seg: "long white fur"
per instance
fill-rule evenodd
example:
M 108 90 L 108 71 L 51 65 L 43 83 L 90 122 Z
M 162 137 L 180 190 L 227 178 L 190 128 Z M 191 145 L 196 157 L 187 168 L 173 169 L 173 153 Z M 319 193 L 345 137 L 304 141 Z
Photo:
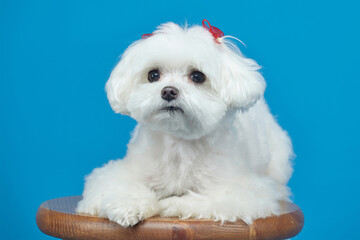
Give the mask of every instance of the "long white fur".
M 291 142 L 287 134 L 277 123 L 271 114 L 263 97 L 265 82 L 261 74 L 257 63 L 232 50 L 225 42 L 217 44 L 210 33 L 200 26 L 182 27 L 173 23 L 167 23 L 160 26 L 153 36 L 137 41 L 128 48 L 113 71 L 106 85 L 106 89 L 110 103 L 115 112 L 129 115 L 138 121 L 125 158 L 121 160 L 111 161 L 102 167 L 96 169 L 87 177 L 82 201 L 78 205 L 77 211 L 84 213 L 106 217 L 125 227 L 132 226 L 145 219 L 156 215 L 186 218 L 206 218 L 218 221 L 233 221 L 241 219 L 250 224 L 254 219 L 280 213 L 279 200 L 288 200 L 290 192 L 286 185 L 292 173 L 290 158 L 293 154 Z M 163 100 L 159 92 L 166 86 L 172 86 L 180 89 L 178 98 L 170 102 Z M 201 84 L 193 83 L 189 78 L 189 73 L 195 69 L 206 74 L 206 81 Z M 151 83 L 147 80 L 148 71 L 155 68 L 160 69 L 161 77 L 159 81 Z M 185 113 L 160 111 L 165 106 L 177 106 L 183 109 Z

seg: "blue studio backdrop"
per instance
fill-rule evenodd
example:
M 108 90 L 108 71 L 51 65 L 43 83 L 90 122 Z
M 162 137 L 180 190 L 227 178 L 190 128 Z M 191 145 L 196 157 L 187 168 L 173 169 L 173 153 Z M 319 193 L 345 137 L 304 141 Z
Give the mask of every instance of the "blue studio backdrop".
M 0 0 L 0 204 L 1 208 L 0 229 L 0 239 L 53 239 L 39 231 L 35 222 L 35 215 L 38 207 L 43 201 L 54 198 L 81 194 L 85 175 L 108 160 L 124 157 L 130 134 L 136 123 L 128 117 L 115 114 L 109 106 L 104 89 L 105 82 L 121 54 L 131 42 L 140 38 L 142 34 L 152 32 L 158 24 L 170 21 L 178 23 L 201 24 L 203 17 L 229 35 L 239 37 L 248 47 L 239 46 L 245 55 L 258 61 L 268 85 L 265 96 L 274 115 L 291 136 L 296 154 L 294 174 L 289 184 L 294 194 L 293 199 L 303 210 L 305 217 L 304 230 L 294 239 L 356 239 L 359 209 L 359 187 L 358 172 L 360 167 L 359 140 L 359 55 L 359 4 L 355 1 L 276 0 L 272 1 L 191 1 L 187 0 L 177 1 L 102 1 L 44 0 L 24 1 Z

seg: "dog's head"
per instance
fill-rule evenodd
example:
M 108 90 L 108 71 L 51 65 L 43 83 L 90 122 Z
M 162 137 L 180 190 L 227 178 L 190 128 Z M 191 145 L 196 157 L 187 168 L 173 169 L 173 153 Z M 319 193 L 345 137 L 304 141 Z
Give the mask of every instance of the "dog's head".
M 106 85 L 106 89 L 109 101 L 115 112 L 129 115 L 139 122 L 147 125 L 156 130 L 167 132 L 181 138 L 190 139 L 200 138 L 214 129 L 229 110 L 238 109 L 246 109 L 253 105 L 263 93 L 265 88 L 264 79 L 258 71 L 259 67 L 256 62 L 243 56 L 238 52 L 233 51 L 225 42 L 216 43 L 212 34 L 205 28 L 198 26 L 183 28 L 173 23 L 167 23 L 160 26 L 150 37 L 137 41 L 126 50 L 118 64 L 113 71 Z

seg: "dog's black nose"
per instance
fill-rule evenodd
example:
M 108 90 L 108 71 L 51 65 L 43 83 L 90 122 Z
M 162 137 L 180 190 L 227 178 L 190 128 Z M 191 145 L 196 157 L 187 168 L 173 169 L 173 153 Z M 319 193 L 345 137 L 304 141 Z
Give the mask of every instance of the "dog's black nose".
M 179 94 L 179 90 L 176 88 L 171 86 L 167 86 L 163 88 L 161 92 L 161 96 L 164 100 L 171 101 L 177 98 L 178 94 Z

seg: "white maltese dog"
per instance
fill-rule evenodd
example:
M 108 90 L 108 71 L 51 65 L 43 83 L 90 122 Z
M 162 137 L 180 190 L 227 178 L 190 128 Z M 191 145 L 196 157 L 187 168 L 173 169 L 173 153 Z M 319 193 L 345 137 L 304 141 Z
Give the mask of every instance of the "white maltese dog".
M 222 32 L 204 20 L 202 26 L 182 27 L 173 23 L 162 24 L 153 34 L 147 34 L 128 48 L 113 71 L 106 85 L 107 96 L 114 112 L 128 115 L 137 120 L 138 124 L 129 143 L 126 157 L 121 160 L 111 161 L 102 167 L 94 170 L 86 179 L 83 200 L 78 203 L 77 212 L 105 217 L 125 227 L 132 226 L 143 220 L 153 216 L 212 219 L 216 221 L 234 221 L 241 219 L 249 224 L 255 219 L 281 213 L 279 201 L 288 199 L 290 192 L 286 185 L 292 173 L 291 159 L 292 153 L 292 145 L 287 133 L 280 127 L 272 115 L 263 97 L 266 82 L 258 71 L 260 67 L 254 60 L 244 57 Z

